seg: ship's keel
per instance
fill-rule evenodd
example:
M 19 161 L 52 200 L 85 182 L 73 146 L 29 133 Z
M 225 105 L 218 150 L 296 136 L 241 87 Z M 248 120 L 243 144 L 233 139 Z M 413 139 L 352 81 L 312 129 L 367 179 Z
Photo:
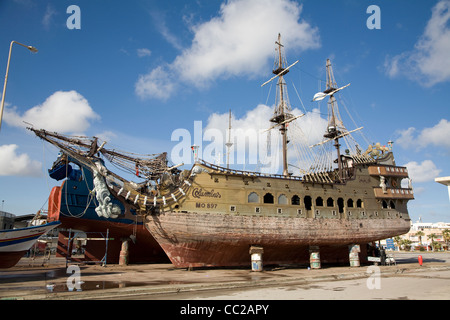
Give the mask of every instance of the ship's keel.
M 405 233 L 409 230 L 409 222 L 401 219 L 355 220 L 343 220 L 309 219 L 245 216 L 223 216 L 210 214 L 192 213 L 172 213 L 157 215 L 148 215 L 144 222 L 147 228 L 164 250 L 174 266 L 181 268 L 196 267 L 228 267 L 249 266 L 251 259 L 249 250 L 253 246 L 260 246 L 263 251 L 262 257 L 264 265 L 287 265 L 310 264 L 311 252 L 319 252 L 321 264 L 350 264 L 350 250 L 356 251 L 354 245 L 359 245 L 358 254 L 361 264 L 366 261 L 368 243 Z
M 163 245 L 163 248 L 168 255 L 172 263 L 178 268 L 205 267 L 248 267 L 251 263 L 251 258 L 249 251 L 251 245 L 244 243 L 232 245 L 224 243 L 220 244 L 216 243 L 207 245 L 204 242 L 199 248 L 199 244 L 183 244 L 182 246 L 168 245 Z M 263 266 L 278 265 L 294 266 L 299 265 L 310 265 L 311 261 L 311 252 L 314 251 L 320 253 L 320 263 L 323 265 L 349 265 L 349 245 L 336 245 L 314 246 L 314 250 L 309 245 L 284 246 L 264 244 L 258 244 L 264 251 L 262 255 Z M 367 243 L 360 244 L 359 260 L 366 261 L 367 253 Z

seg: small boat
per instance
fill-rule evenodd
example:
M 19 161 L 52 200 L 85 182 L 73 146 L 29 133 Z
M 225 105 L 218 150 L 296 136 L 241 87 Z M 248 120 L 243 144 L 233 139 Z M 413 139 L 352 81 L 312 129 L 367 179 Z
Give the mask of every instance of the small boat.
M 52 229 L 60 225 L 60 221 L 55 221 L 37 226 L 30 226 L 25 228 L 5 230 L 0 230 L 0 268 L 9 268 L 15 266 L 23 256 L 36 242 L 40 237 L 48 232 Z

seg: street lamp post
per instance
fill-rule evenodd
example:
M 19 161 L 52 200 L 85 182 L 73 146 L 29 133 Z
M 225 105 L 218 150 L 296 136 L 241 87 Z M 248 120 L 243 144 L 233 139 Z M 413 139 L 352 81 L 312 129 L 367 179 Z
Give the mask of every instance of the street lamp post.
M 7 65 L 5 78 L 3 90 L 1 103 L 0 110 L 0 131 L 1 129 L 2 120 L 3 114 L 4 106 L 6 91 L 7 82 L 9 70 L 9 68 L 11 56 L 13 44 L 15 43 L 24 47 L 31 51 L 33 53 L 39 52 L 36 48 L 32 46 L 28 46 L 18 42 L 14 41 L 12 41 L 10 45 L 8 60 Z

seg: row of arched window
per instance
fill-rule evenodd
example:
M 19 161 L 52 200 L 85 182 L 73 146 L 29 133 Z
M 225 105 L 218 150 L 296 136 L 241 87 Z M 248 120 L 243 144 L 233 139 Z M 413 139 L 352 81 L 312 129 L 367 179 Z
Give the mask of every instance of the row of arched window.
M 278 196 L 277 203 L 283 205 L 287 205 L 290 203 L 292 205 L 301 205 L 301 198 L 297 195 L 293 195 L 289 201 L 288 196 L 282 194 Z M 335 207 L 335 200 L 329 196 L 326 200 L 319 196 L 314 200 L 315 206 L 322 207 Z M 346 203 L 348 208 L 352 208 L 354 207 L 359 208 L 363 208 L 363 202 L 361 199 L 357 199 L 356 202 L 350 198 Z M 308 195 L 303 197 L 303 203 L 306 210 L 311 210 L 313 203 L 313 198 Z M 260 203 L 259 195 L 255 192 L 253 192 L 248 195 L 248 203 Z M 275 197 L 270 193 L 266 193 L 263 197 L 263 203 L 268 204 L 274 204 Z M 344 198 L 338 198 L 337 203 L 339 208 L 339 212 L 343 212 L 344 202 Z
M 391 209 L 395 209 L 395 202 L 392 200 L 389 201 L 389 203 L 385 200 L 383 200 L 382 203 L 382 208 L 386 209 L 389 208 Z

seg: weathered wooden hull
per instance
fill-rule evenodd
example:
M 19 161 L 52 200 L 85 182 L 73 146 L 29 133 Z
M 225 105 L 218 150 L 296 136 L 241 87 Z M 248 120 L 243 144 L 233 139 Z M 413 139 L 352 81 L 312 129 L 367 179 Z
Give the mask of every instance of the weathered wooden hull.
M 107 258 L 107 264 L 118 263 L 122 244 L 122 239 L 128 239 L 130 235 L 135 235 L 135 242 L 130 241 L 129 248 L 129 263 L 165 263 L 170 261 L 159 245 L 142 224 L 142 219 L 139 215 L 132 219 L 128 218 L 118 219 L 108 219 L 103 217 L 99 217 L 95 211 L 96 204 L 93 200 L 87 207 L 89 190 L 93 189 L 92 180 L 89 173 L 86 169 L 84 175 L 89 177 L 81 181 L 65 180 L 61 186 L 57 186 L 53 188 L 49 196 L 48 217 L 49 220 L 57 220 L 62 223 L 61 228 L 76 230 L 93 233 L 91 238 L 100 237 L 100 231 L 105 235 L 107 230 L 109 230 L 109 236 Z M 88 241 L 85 250 L 85 257 L 82 261 L 101 261 L 105 255 L 105 241 Z M 58 239 L 57 256 L 66 257 L 70 256 L 69 244 L 68 241 L 69 231 L 64 232 L 60 232 Z
M 344 154 L 339 151 L 339 139 L 350 134 L 342 125 L 333 94 L 346 87 L 336 88 L 330 61 L 327 60 L 327 90 L 315 96 L 315 100 L 330 97 L 331 112 L 323 143 L 333 141 L 337 151 L 337 160 L 326 159 L 322 151 L 310 156 L 317 161 L 308 165 L 310 172 L 295 177 L 288 171 L 288 124 L 295 119 L 285 99 L 283 77 L 290 67 L 283 67 L 281 38 L 279 34 L 278 41 L 278 68 L 272 71 L 278 78 L 277 106 L 271 121 L 282 135 L 283 174 L 269 174 L 230 169 L 207 163 L 197 159 L 197 150 L 192 146 L 197 161 L 190 170 L 178 171 L 178 166 L 167 167 L 166 153 L 155 157 L 136 157 L 105 149 L 103 144 L 98 148 L 97 139 L 73 139 L 41 130 L 30 129 L 40 137 L 61 148 L 95 172 L 98 183 L 107 185 L 113 197 L 145 217 L 143 223 L 176 267 L 229 266 L 249 265 L 249 247 L 260 246 L 264 249 L 264 264 L 290 264 L 306 262 L 310 246 L 321 246 L 321 259 L 325 261 L 346 253 L 346 245 L 362 244 L 406 233 L 411 226 L 406 203 L 414 198 L 410 179 L 407 188 L 402 186 L 402 179 L 409 179 L 407 168 L 396 166 L 392 152 L 378 144 L 369 147 L 364 154 L 357 144 L 353 154 L 346 150 Z M 109 160 L 127 170 L 136 171 L 136 176 L 146 179 L 145 183 L 133 183 L 107 170 L 95 154 L 100 152 Z M 82 153 L 66 146 L 67 142 L 81 147 Z M 333 160 L 338 166 L 333 168 L 332 162 L 325 167 L 323 161 Z M 277 147 L 271 146 L 271 156 L 275 156 Z M 241 141 L 247 149 L 245 136 Z
M 409 220 L 400 218 L 386 219 L 323 219 L 317 218 L 245 216 L 208 213 L 186 213 L 168 212 L 161 214 L 147 216 L 145 222 L 146 227 L 158 242 L 176 267 L 235 266 L 248 266 L 250 262 L 249 248 L 253 245 L 258 245 L 264 248 L 264 264 L 289 264 L 304 263 L 309 261 L 309 246 L 320 246 L 322 262 L 343 262 L 348 256 L 347 246 L 351 244 L 362 244 L 406 233 L 410 227 Z

